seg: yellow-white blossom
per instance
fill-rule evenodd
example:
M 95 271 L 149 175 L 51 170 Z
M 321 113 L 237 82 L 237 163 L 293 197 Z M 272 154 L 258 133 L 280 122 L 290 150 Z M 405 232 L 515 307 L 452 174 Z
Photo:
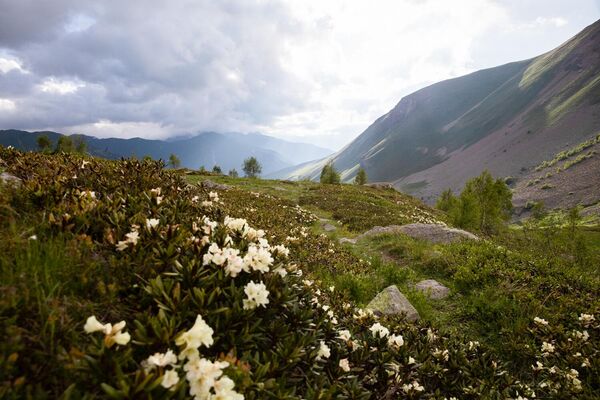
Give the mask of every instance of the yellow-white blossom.
M 84 328 L 86 333 L 102 332 L 105 336 L 104 342 L 106 346 L 110 348 L 113 344 L 124 345 L 130 342 L 130 334 L 122 331 L 126 324 L 125 320 L 113 325 L 109 323 L 103 324 L 97 320 L 96 316 L 90 316 L 86 321 Z
M 579 317 L 578 319 L 582 324 L 584 327 L 588 327 L 592 324 L 591 323 L 595 321 L 595 317 L 593 316 L 595 315 L 582 313 Z
M 156 228 L 159 225 L 160 221 L 161 220 L 154 218 L 150 218 L 152 219 L 146 219 L 146 228 L 149 230 Z
M 369 328 L 375 338 L 380 337 L 378 338 L 383 338 L 388 336 L 390 332 L 389 333 L 389 329 L 385 327 L 378 322 L 376 323 L 375 323 Z
M 390 335 L 388 339 L 388 345 L 395 348 L 398 348 L 404 345 L 404 341 L 402 335 Z
M 316 358 L 317 360 L 321 360 L 323 358 L 329 358 L 330 356 L 330 349 L 326 344 L 324 341 L 320 341 L 320 343 Z
M 169 369 L 169 370 L 165 372 L 161 381 L 161 386 L 162 386 L 167 389 L 171 388 L 179 382 L 179 377 L 178 373 L 174 370 L 173 369 Z
M 191 358 L 197 356 L 198 352 L 198 348 L 202 345 L 209 347 L 214 343 L 213 336 L 214 330 L 204 321 L 200 314 L 198 314 L 195 323 L 191 329 L 185 332 L 178 337 L 175 342 L 179 346 L 186 345 L 179 356 L 180 359 L 187 358 Z
M 348 372 L 350 371 L 350 364 L 348 359 L 346 358 L 342 359 L 340 359 L 339 364 L 339 366 L 343 371 Z
M 251 281 L 245 286 L 244 291 L 247 297 L 248 298 L 243 300 L 243 309 L 253 309 L 259 306 L 265 307 L 269 302 L 268 296 L 269 292 L 263 282 L 257 283 Z
M 539 325 L 542 325 L 547 326 L 548 324 L 548 322 L 544 319 L 537 317 L 535 317 L 534 320 L 535 323 Z

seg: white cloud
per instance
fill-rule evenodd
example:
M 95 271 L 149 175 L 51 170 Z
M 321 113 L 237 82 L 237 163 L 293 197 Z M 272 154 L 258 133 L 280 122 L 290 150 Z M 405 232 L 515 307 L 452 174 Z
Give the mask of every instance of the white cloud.
M 0 98 L 0 112 L 11 112 L 15 110 L 16 106 L 15 102 L 9 99 Z
M 148 139 L 164 139 L 173 134 L 172 127 L 163 126 L 157 123 L 149 122 L 115 122 L 108 120 L 102 120 L 89 124 L 85 124 L 69 127 L 64 127 L 60 130 L 70 134 L 81 133 L 101 138 L 110 138 L 108 137 L 123 138 L 142 137 Z
M 9 71 L 16 70 L 22 73 L 26 72 L 25 71 L 22 67 L 21 63 L 17 60 L 12 58 L 6 58 L 0 57 L 0 73 L 5 74 L 9 72 Z
M 59 80 L 53 77 L 48 78 L 37 87 L 43 92 L 62 95 L 70 94 L 75 93 L 78 89 L 87 86 L 83 82 L 72 80 Z
M 566 19 L 559 17 L 537 17 L 535 21 L 535 25 L 543 27 L 544 26 L 553 26 L 559 28 L 564 26 L 568 24 L 568 22 Z

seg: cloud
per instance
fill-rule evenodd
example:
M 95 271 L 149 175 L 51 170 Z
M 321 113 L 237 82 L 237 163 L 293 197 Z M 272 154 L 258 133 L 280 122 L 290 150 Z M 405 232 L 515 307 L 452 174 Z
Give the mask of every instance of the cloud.
M 509 24 L 508 6 L 492 0 L 421 1 L 411 0 L 381 0 L 374 3 L 333 0 L 224 0 L 220 1 L 116 0 L 56 0 L 43 2 L 32 0 L 0 0 L 0 93 L 4 101 L 0 121 L 1 128 L 46 129 L 92 133 L 98 135 L 162 137 L 202 131 L 260 131 L 277 136 L 328 135 L 343 143 L 358 134 L 405 95 L 427 84 L 473 71 L 479 64 L 473 57 L 473 46 L 479 39 Z M 546 26 L 561 26 L 567 19 L 539 17 L 535 23 Z

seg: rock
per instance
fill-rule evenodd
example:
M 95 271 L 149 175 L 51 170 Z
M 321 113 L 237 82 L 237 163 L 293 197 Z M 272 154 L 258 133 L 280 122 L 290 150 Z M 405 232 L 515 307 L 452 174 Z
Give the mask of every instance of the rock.
M 413 238 L 418 239 L 427 240 L 434 243 L 449 243 L 461 240 L 480 240 L 477 236 L 469 232 L 463 230 L 451 228 L 441 224 L 435 224 L 413 223 L 415 224 L 399 225 L 392 225 L 384 227 L 375 227 L 359 236 L 359 238 L 381 234 L 398 233 L 402 233 Z
M 339 239 L 339 243 L 345 243 L 356 244 L 356 239 L 342 237 L 342 238 Z
M 366 186 L 379 189 L 394 189 L 393 185 L 391 183 L 383 182 L 377 182 L 373 183 L 368 183 L 363 186 Z
M 419 282 L 415 285 L 415 289 L 424 293 L 429 297 L 433 299 L 442 299 L 448 296 L 450 292 L 449 288 L 446 287 L 437 281 L 432 279 L 427 279 L 429 280 L 424 280 Z
M 393 285 L 388 287 L 381 292 L 368 304 L 366 308 L 371 310 L 378 315 L 396 315 L 405 314 L 408 321 L 417 321 L 420 317 L 417 311 L 408 300 L 399 290 L 396 285 Z
M 326 222 L 323 226 L 323 229 L 327 232 L 331 232 L 336 230 L 337 229 L 334 225 L 327 223 Z
M 226 190 L 232 189 L 231 188 L 231 186 L 214 182 L 210 180 L 206 179 L 201 184 L 202 187 L 206 189 Z
M 0 181 L 4 184 L 10 185 L 16 187 L 20 187 L 22 184 L 22 180 L 19 178 L 15 176 L 5 172 L 4 172 L 0 174 Z

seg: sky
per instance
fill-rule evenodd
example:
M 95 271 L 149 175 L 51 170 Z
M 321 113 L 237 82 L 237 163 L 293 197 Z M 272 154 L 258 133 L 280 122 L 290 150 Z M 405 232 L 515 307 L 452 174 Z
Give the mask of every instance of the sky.
M 316 144 L 336 150 L 351 141 L 376 119 L 394 107 L 402 97 L 435 82 L 482 69 L 537 56 L 559 45 L 600 17 L 600 0 L 161 0 L 0 0 L 0 129 L 51 130 L 66 133 L 82 133 L 100 137 L 137 137 L 163 139 L 205 132 L 258 132 L 286 139 Z

